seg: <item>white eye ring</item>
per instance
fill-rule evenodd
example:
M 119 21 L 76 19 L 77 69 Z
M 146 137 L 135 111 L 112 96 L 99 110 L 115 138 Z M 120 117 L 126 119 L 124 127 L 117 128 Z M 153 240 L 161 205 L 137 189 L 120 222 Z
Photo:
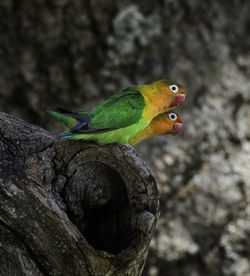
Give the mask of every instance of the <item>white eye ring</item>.
M 170 120 L 175 121 L 177 118 L 177 114 L 173 113 L 169 113 L 169 115 L 168 115 L 170 119 Z
M 171 85 L 170 88 L 174 93 L 177 93 L 179 89 L 177 85 Z

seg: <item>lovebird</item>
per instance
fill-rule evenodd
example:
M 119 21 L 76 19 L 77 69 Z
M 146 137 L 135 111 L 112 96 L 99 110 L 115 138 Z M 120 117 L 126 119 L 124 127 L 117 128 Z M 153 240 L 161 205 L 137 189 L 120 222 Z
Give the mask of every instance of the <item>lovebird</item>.
M 181 106 L 184 102 L 186 94 L 185 90 L 180 84 L 167 80 L 160 80 L 149 84 L 132 86 L 118 92 L 105 101 L 92 111 L 90 112 L 73 112 L 62 109 L 58 109 L 59 112 L 47 110 L 50 114 L 63 122 L 66 126 L 70 128 L 69 130 L 60 134 L 61 138 L 91 140 L 96 142 L 100 145 L 115 143 L 121 144 L 125 144 L 129 143 L 129 139 L 133 137 L 141 130 L 147 127 L 153 118 L 174 108 Z
M 168 134 L 177 135 L 182 129 L 183 120 L 182 117 L 175 112 L 171 111 L 170 111 L 158 115 L 158 116 L 154 117 L 150 123 L 147 127 L 141 130 L 133 137 L 128 140 L 129 144 L 133 146 L 134 145 L 144 139 L 149 137 L 166 135 Z

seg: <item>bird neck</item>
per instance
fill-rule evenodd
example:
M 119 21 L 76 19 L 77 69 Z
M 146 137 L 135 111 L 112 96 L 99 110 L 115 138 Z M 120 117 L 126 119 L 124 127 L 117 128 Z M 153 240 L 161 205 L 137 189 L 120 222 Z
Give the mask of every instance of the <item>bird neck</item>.
M 150 121 L 156 116 L 161 113 L 163 113 L 169 110 L 170 109 L 169 107 L 173 101 L 175 96 L 173 93 L 173 95 L 169 95 L 166 90 L 168 89 L 163 87 L 159 89 L 157 86 L 151 85 L 144 85 L 140 87 L 140 91 L 142 95 L 144 98 L 145 103 L 145 107 L 143 112 L 143 116 L 148 120 Z

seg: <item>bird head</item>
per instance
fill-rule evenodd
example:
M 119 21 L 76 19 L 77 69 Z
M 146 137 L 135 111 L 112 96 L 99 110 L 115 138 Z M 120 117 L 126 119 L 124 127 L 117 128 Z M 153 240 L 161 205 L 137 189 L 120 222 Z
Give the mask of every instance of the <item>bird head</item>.
M 155 135 L 153 136 L 159 136 L 168 134 L 177 135 L 182 129 L 183 120 L 182 117 L 175 112 L 171 111 L 169 111 L 161 114 L 155 117 L 151 122 L 152 125 L 154 130 L 153 131 Z
M 159 90 L 162 94 L 166 95 L 171 99 L 170 108 L 171 109 L 180 107 L 184 102 L 185 100 L 186 92 L 184 88 L 179 84 L 173 81 L 167 80 L 160 80 L 153 83 L 157 90 Z

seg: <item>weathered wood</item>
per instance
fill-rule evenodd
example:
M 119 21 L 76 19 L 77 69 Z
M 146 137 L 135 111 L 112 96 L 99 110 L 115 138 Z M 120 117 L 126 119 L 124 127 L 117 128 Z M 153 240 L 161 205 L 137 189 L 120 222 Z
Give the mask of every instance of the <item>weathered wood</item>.
M 159 215 L 158 211 L 159 203 L 156 182 L 144 161 L 140 158 L 133 148 L 129 146 L 110 145 L 101 147 L 95 144 L 81 141 L 73 141 L 59 140 L 41 128 L 27 123 L 17 118 L 0 112 L 0 246 L 0 275 L 92 275 L 97 276 L 110 275 L 140 275 L 144 265 L 150 240 Z

